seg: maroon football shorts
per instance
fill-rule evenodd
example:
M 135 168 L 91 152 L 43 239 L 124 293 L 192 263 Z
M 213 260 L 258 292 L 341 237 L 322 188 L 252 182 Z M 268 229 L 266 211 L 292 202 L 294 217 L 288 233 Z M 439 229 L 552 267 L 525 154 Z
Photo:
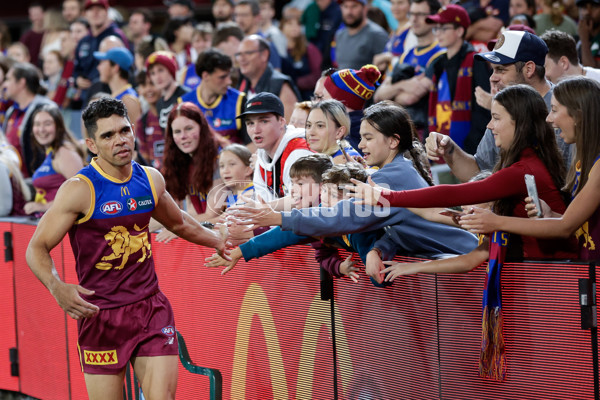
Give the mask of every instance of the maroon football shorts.
M 109 309 L 101 309 L 94 317 L 78 320 L 78 352 L 83 372 L 93 374 L 118 374 L 126 365 L 132 357 L 178 355 L 178 344 L 176 336 L 173 313 L 170 303 L 161 291 L 143 300 L 125 306 Z

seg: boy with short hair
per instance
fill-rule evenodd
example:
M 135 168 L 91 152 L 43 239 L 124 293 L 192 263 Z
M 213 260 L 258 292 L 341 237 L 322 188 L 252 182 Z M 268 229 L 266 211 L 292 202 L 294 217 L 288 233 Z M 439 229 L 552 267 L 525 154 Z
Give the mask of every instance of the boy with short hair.
M 357 251 L 364 263 L 366 259 L 366 255 L 379 237 L 382 232 L 376 231 L 347 235 L 337 238 L 327 238 L 327 242 L 306 236 L 300 236 L 288 231 L 282 231 L 280 227 L 276 227 L 252 239 L 231 251 L 231 261 L 226 261 L 216 254 L 207 259 L 207 267 L 226 266 L 222 274 L 232 270 L 241 257 L 246 261 L 266 255 L 288 246 L 310 242 L 315 250 L 315 258 L 325 270 L 335 277 L 347 276 L 356 283 L 358 278 L 358 268 L 354 267 L 355 263 L 350 255 L 342 262 L 336 248 L 330 245 L 335 245 L 350 251 Z M 365 182 L 368 176 L 365 170 L 358 166 L 352 165 L 333 165 L 330 158 L 322 154 L 315 154 L 302 158 L 292 165 L 290 175 L 294 181 L 291 193 L 299 207 L 306 208 L 319 203 L 319 192 L 315 189 L 319 188 L 323 204 L 336 203 L 344 197 L 344 191 L 340 189 L 340 185 L 349 184 L 351 178 Z M 327 164 L 331 165 L 321 175 L 317 175 Z
M 178 65 L 175 56 L 171 51 L 156 51 L 147 58 L 145 65 L 147 72 L 153 84 L 161 91 L 161 95 L 156 105 L 160 126 L 165 132 L 167 124 L 168 116 L 170 112 L 177 103 L 177 99 L 187 93 L 186 89 L 177 83 L 176 76 Z
M 160 97 L 161 93 L 153 84 L 146 70 L 142 70 L 136 74 L 136 81 L 139 93 L 148 105 L 148 109 L 144 112 L 139 120 L 135 123 L 136 131 L 136 135 L 140 152 L 145 159 L 154 167 L 160 170 L 162 163 L 164 152 L 164 132 L 159 123 L 159 119 L 156 105 Z

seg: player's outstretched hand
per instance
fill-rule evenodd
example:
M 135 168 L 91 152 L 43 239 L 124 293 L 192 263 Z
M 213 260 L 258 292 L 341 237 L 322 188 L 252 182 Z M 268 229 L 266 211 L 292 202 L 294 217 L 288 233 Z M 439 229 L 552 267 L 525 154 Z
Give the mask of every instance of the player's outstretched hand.
M 76 320 L 93 317 L 99 310 L 99 307 L 88 302 L 83 299 L 79 294 L 92 295 L 96 292 L 84 288 L 79 285 L 71 284 L 60 282 L 50 291 L 61 308 L 72 318 Z

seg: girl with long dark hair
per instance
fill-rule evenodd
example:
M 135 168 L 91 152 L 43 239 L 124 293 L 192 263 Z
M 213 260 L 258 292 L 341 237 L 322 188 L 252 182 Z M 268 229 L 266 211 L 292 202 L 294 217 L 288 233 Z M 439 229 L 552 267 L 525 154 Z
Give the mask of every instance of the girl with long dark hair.
M 547 109 L 542 97 L 531 87 L 524 85 L 516 85 L 507 88 L 495 95 L 492 104 L 492 118 L 488 126 L 494 135 L 496 144 L 500 149 L 500 159 L 496 165 L 491 176 L 480 181 L 454 185 L 441 185 L 424 189 L 393 192 L 371 185 L 357 182 L 356 197 L 362 199 L 365 204 L 378 204 L 397 207 L 443 207 L 482 203 L 494 201 L 493 209 L 496 214 L 526 218 L 525 199 L 527 192 L 524 175 L 529 174 L 535 177 L 540 198 L 544 199 L 554 209 L 563 212 L 566 208 L 564 198 L 560 191 L 564 184 L 565 171 L 557 148 L 554 131 L 546 121 Z M 509 241 L 508 254 L 516 258 L 570 258 L 573 254 L 569 241 L 541 240 L 529 237 L 512 236 Z
M 58 190 L 62 183 L 76 174 L 84 165 L 84 152 L 66 129 L 61 112 L 57 106 L 53 104 L 43 106 L 36 110 L 32 115 L 33 124 L 32 129 L 33 135 L 34 157 L 32 165 L 41 165 L 33 172 L 32 182 L 36 192 L 35 200 L 25 204 L 24 209 L 27 214 L 34 214 L 39 216 L 50 207 Z M 39 164 L 39 154 L 45 154 L 44 160 Z
M 543 218 L 527 220 L 489 215 L 476 208 L 475 213 L 461 218 L 461 225 L 470 230 L 481 233 L 498 230 L 541 238 L 568 238 L 574 235 L 578 241 L 580 258 L 585 260 L 600 259 L 600 247 L 595 243 L 600 243 L 600 167 L 598 161 L 600 157 L 600 83 L 587 78 L 577 77 L 562 81 L 554 88 L 551 102 L 552 108 L 547 120 L 560 130 L 565 143 L 575 143 L 576 151 L 574 162 L 567 175 L 565 190 L 571 194 L 572 201 L 566 211 L 555 207 L 545 199 L 546 204 L 542 203 Z M 535 214 L 538 210 L 531 204 L 527 204 L 531 214 Z

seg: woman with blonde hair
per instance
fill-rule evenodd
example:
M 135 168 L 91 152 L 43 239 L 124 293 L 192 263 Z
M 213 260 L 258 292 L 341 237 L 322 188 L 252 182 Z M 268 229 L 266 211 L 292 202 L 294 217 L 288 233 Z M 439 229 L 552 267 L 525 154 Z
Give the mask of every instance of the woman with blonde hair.
M 44 59 L 47 54 L 53 50 L 60 51 L 61 49 L 62 36 L 69 32 L 69 26 L 59 10 L 51 8 L 44 12 L 44 19 L 43 23 L 44 31 L 40 53 L 40 58 Z
M 333 99 L 324 100 L 313 105 L 306 121 L 306 140 L 311 150 L 320 153 L 326 154 L 332 157 L 335 164 L 342 164 L 354 160 L 354 157 L 360 157 L 360 154 L 344 139 L 348 136 L 350 129 L 350 119 L 345 106 L 340 102 Z

